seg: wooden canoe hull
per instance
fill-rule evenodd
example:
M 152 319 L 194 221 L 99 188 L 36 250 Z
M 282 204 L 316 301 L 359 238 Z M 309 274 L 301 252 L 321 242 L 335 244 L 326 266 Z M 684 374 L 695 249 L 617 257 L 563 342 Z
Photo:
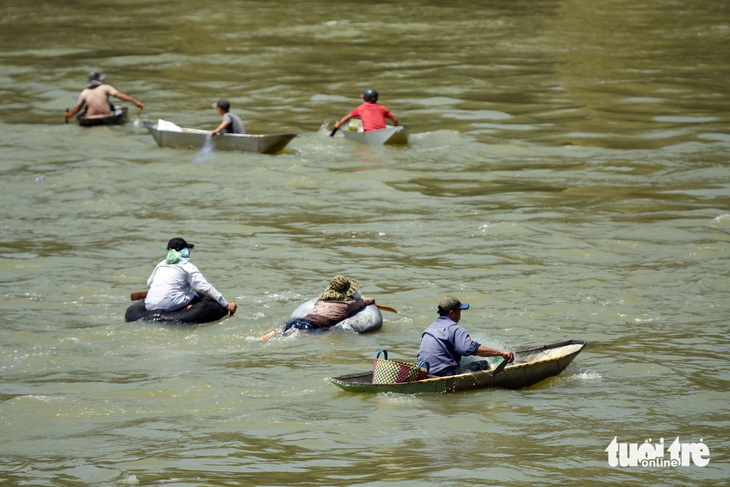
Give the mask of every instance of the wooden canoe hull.
M 75 118 L 80 126 L 118 125 L 120 125 L 126 121 L 128 108 L 124 106 L 121 106 L 116 108 L 112 114 L 108 115 L 95 115 L 91 116 L 79 115 Z
M 342 132 L 345 138 L 367 144 L 374 145 L 407 145 L 410 132 L 410 128 L 403 126 L 390 126 L 385 129 L 363 132 L 344 130 Z
M 493 377 L 494 369 L 446 377 L 433 377 L 415 382 L 392 384 L 372 384 L 372 371 L 330 378 L 331 383 L 349 392 L 374 393 L 384 392 L 407 393 L 447 392 L 496 387 L 511 389 L 516 389 L 530 386 L 561 373 L 585 347 L 586 341 L 570 340 L 563 342 L 522 350 L 515 352 L 515 365 L 510 364 L 500 373 Z
M 282 151 L 290 141 L 294 138 L 297 134 L 268 134 L 264 135 L 250 134 L 221 134 L 212 138 L 214 150 L 239 151 L 272 154 Z M 160 147 L 173 148 L 189 148 L 196 149 L 204 146 L 209 131 L 183 128 L 182 132 L 164 131 L 158 130 L 156 124 L 145 121 L 144 124 Z

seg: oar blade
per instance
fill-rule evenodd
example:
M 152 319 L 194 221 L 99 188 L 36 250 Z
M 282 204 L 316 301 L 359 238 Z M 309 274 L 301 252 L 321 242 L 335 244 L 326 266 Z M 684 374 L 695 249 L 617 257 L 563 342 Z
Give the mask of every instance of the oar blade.
M 148 293 L 148 291 L 145 291 L 141 292 L 136 292 L 131 294 L 130 299 L 133 301 L 142 300 L 140 299 L 145 299 Z
M 494 376 L 502 372 L 506 366 L 507 364 L 507 359 L 503 359 L 503 360 L 495 370 L 492 374 L 492 376 Z

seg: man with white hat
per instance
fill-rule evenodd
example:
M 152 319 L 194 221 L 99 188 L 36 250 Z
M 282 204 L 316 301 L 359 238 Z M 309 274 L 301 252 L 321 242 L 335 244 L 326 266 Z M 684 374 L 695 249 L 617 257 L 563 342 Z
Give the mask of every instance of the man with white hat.
M 418 361 L 424 360 L 428 362 L 430 367 L 429 374 L 437 376 L 449 376 L 464 373 L 459 364 L 462 357 L 474 355 L 482 357 L 501 356 L 510 363 L 515 359 L 512 352 L 501 351 L 485 347 L 472 340 L 467 330 L 458 324 L 461 317 L 461 311 L 469 308 L 468 303 L 461 303 L 456 297 L 447 296 L 439 302 L 438 310 L 439 318 L 430 325 L 422 334 L 422 340 L 418 356 Z

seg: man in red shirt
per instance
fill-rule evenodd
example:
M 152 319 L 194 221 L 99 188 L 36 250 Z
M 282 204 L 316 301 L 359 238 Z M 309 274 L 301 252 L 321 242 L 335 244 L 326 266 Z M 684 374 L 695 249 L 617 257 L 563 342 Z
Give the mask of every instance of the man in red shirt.
M 364 103 L 352 111 L 352 112 L 335 123 L 335 130 L 339 128 L 354 118 L 361 118 L 363 128 L 364 132 L 383 129 L 387 128 L 386 127 L 385 119 L 392 120 L 394 126 L 398 126 L 398 122 L 395 116 L 384 106 L 376 103 L 378 98 L 378 92 L 373 89 L 367 89 L 360 97 L 364 99 Z

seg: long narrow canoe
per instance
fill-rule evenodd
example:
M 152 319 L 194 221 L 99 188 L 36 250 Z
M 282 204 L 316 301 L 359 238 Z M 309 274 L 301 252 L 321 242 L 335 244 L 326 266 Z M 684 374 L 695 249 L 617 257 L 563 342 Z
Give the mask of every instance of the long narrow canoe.
M 214 150 L 231 150 L 272 154 L 282 151 L 290 141 L 294 138 L 297 134 L 268 134 L 264 135 L 250 134 L 221 134 L 212 138 Z M 175 148 L 203 148 L 210 131 L 182 128 L 182 132 L 158 130 L 156 124 L 146 121 L 143 122 L 160 147 Z
M 126 121 L 128 108 L 124 106 L 118 106 L 111 114 L 105 115 L 94 115 L 90 116 L 84 115 L 79 115 L 75 118 L 80 126 L 114 125 L 120 125 Z
M 403 126 L 390 126 L 384 129 L 365 132 L 346 130 L 342 131 L 345 138 L 372 145 L 407 145 L 410 132 L 410 128 Z
M 567 367 L 586 345 L 584 340 L 570 340 L 563 342 L 516 351 L 514 362 L 505 367 L 500 373 L 495 374 L 495 369 L 444 377 L 429 376 L 429 378 L 414 382 L 391 384 L 372 384 L 372 371 L 330 378 L 331 383 L 349 392 L 375 393 L 384 392 L 406 393 L 447 392 L 493 387 L 516 389 L 530 386 L 550 377 L 557 376 Z

